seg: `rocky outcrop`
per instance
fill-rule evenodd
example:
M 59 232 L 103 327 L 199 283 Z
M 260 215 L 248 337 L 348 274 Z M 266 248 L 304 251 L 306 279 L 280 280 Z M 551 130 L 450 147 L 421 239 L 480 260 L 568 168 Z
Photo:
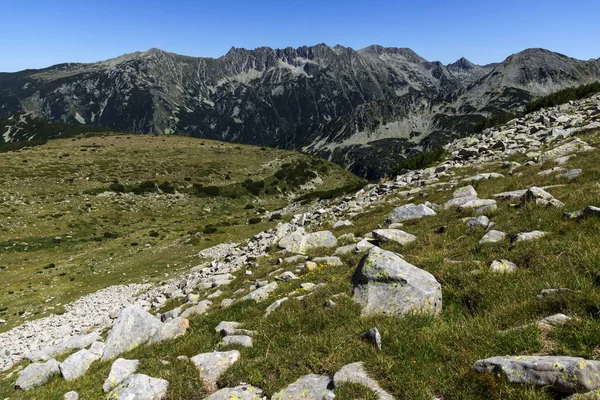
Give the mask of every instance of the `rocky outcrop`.
M 153 378 L 143 374 L 136 374 L 129 377 L 117 387 L 109 393 L 107 400 L 121 400 L 125 399 L 148 400 L 162 400 L 166 399 L 169 382 L 163 379 Z
M 332 391 L 333 387 L 333 382 L 330 377 L 314 374 L 310 374 L 301 377 L 296 381 L 272 396 L 271 400 L 332 400 L 335 396 Z

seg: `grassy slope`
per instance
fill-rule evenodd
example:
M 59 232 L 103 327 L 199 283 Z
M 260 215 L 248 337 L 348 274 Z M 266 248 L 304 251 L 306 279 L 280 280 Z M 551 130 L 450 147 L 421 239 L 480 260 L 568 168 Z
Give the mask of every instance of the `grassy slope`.
M 240 190 L 237 197 L 202 197 L 192 194 L 181 196 L 148 194 L 142 195 L 99 196 L 93 194 L 104 190 L 115 180 L 133 187 L 146 180 L 169 181 L 181 192 L 194 193 L 193 185 L 238 185 L 248 179 L 259 180 L 271 177 L 285 163 L 315 159 L 295 152 L 229 144 L 183 137 L 159 136 L 115 136 L 52 140 L 48 144 L 23 151 L 0 154 L 0 265 L 7 269 L 0 269 L 0 318 L 8 321 L 0 327 L 0 332 L 22 323 L 25 319 L 61 311 L 61 306 L 83 295 L 114 284 L 161 280 L 200 262 L 196 255 L 199 250 L 221 242 L 241 240 L 276 224 L 264 218 L 261 223 L 250 225 L 246 221 L 258 215 L 258 208 L 273 210 L 288 204 L 287 196 L 263 195 L 257 197 Z M 322 182 L 307 190 L 298 190 L 296 195 L 335 188 L 358 182 L 357 178 L 335 165 L 318 160 Z M 218 231 L 209 235 L 198 233 L 208 224 L 216 225 Z M 62 243 L 53 243 L 56 236 L 62 237 Z M 254 204 L 256 209 L 246 210 L 247 204 Z
M 406 317 L 401 319 L 382 317 L 360 318 L 360 308 L 345 296 L 336 298 L 337 307 L 327 309 L 323 304 L 334 295 L 351 293 L 350 278 L 359 260 L 358 256 L 346 256 L 342 267 L 324 267 L 301 275 L 301 280 L 282 284 L 266 303 L 239 303 L 226 310 L 213 309 L 208 315 L 192 318 L 190 332 L 182 338 L 152 347 L 134 350 L 123 357 L 141 359 L 140 372 L 167 379 L 171 382 L 170 399 L 201 399 L 205 395 L 192 364 L 176 360 L 177 355 L 192 355 L 213 350 L 220 338 L 213 328 L 222 320 L 245 321 L 245 328 L 258 330 L 253 349 L 240 349 L 243 357 L 221 378 L 220 385 L 235 385 L 242 381 L 262 387 L 269 396 L 305 373 L 332 374 L 347 362 L 364 361 L 368 370 L 384 388 L 399 398 L 431 400 L 433 394 L 445 399 L 552 399 L 551 395 L 542 389 L 509 385 L 492 377 L 473 374 L 469 368 L 477 359 L 498 355 L 535 354 L 556 354 L 597 358 L 599 353 L 600 333 L 598 278 L 600 274 L 600 257 L 598 221 L 594 219 L 579 222 L 563 220 L 562 211 L 531 206 L 515 208 L 500 202 L 498 211 L 490 218 L 497 224 L 496 228 L 510 234 L 537 229 L 552 232 L 546 239 L 510 247 L 508 242 L 482 246 L 477 243 L 484 231 L 469 233 L 460 218 L 470 215 L 449 210 L 423 220 L 406 223 L 403 229 L 418 236 L 418 242 L 404 248 L 387 247 L 402 253 L 408 261 L 433 273 L 442 284 L 444 304 L 442 314 L 437 318 Z M 553 165 L 524 167 L 519 170 L 522 174 L 475 184 L 481 198 L 503 191 L 561 183 L 568 185 L 550 190 L 570 211 L 598 203 L 600 171 L 599 150 L 572 158 L 566 167 L 583 169 L 583 175 L 570 182 L 551 176 L 540 177 L 536 173 Z M 0 382 L 0 397 L 58 399 L 69 390 L 77 390 L 85 398 L 102 398 L 101 385 L 108 374 L 110 363 L 96 362 L 84 377 L 68 384 L 58 377 L 44 387 L 25 393 L 13 392 L 9 382 Z M 408 199 L 391 197 L 388 204 L 377 207 L 354 219 L 355 227 L 345 228 L 338 233 L 365 234 L 382 222 L 394 206 L 406 203 Z M 298 288 L 301 282 L 326 282 L 328 286 L 301 301 L 289 300 L 267 318 L 262 317 L 265 308 L 274 300 Z M 559 311 L 575 318 L 572 322 L 549 333 L 541 331 L 534 325 L 524 326 Z M 490 262 L 501 257 L 516 262 L 521 268 L 513 274 L 499 275 L 485 271 Z M 383 349 L 380 353 L 359 338 L 359 334 L 376 325 L 383 337 Z M 362 389 L 347 386 L 336 390 L 339 399 L 374 398 Z M 535 298 L 541 289 L 566 286 L 574 291 L 543 300 Z M 268 262 L 276 254 L 263 258 L 251 279 L 263 277 L 275 268 Z M 240 275 L 214 304 L 238 289 L 249 287 L 248 279 Z M 426 199 L 439 203 L 451 198 L 451 191 L 438 192 L 430 190 Z M 600 138 L 594 134 L 582 138 L 600 148 Z M 434 233 L 440 225 L 448 225 L 444 234 Z M 478 171 L 471 169 L 462 171 L 466 177 Z M 487 171 L 507 172 L 495 166 Z M 482 271 L 479 275 L 471 274 L 477 269 Z M 160 360 L 171 362 L 166 367 Z M 286 269 L 296 270 L 293 264 Z

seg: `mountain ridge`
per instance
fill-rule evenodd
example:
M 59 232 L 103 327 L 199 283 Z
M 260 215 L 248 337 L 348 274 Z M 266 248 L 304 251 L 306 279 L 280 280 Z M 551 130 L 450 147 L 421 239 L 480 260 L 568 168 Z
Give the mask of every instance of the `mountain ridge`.
M 463 58 L 447 66 L 438 61 L 427 61 L 410 49 L 373 45 L 357 50 L 339 45 L 314 45 L 279 49 L 262 47 L 252 50 L 233 47 L 220 58 L 190 57 L 155 49 L 127 54 L 101 62 L 61 64 L 43 69 L 0 74 L 0 118 L 21 112 L 60 123 L 96 125 L 112 129 L 140 133 L 178 134 L 234 142 L 308 151 L 322 156 L 368 178 L 377 178 L 385 175 L 391 165 L 418 151 L 442 144 L 458 134 L 468 134 L 476 122 L 492 114 L 518 110 L 537 97 L 559 89 L 600 79 L 600 62 L 576 60 L 547 50 L 529 49 L 511 56 L 499 64 L 478 66 Z M 386 152 L 390 140 L 403 145 Z M 366 148 L 384 156 L 375 158 L 366 154 Z

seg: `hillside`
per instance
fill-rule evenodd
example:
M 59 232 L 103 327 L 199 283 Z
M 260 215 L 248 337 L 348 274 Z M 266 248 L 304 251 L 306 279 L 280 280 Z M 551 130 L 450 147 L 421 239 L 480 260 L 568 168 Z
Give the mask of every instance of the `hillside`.
M 447 66 L 438 62 L 426 60 L 408 48 L 386 48 L 375 45 L 359 50 L 341 46 L 320 45 L 278 49 L 263 47 L 252 50 L 233 48 L 221 58 L 188 57 L 154 49 L 92 64 L 67 63 L 43 69 L 0 74 L 0 118 L 22 113 L 60 123 L 93 125 L 126 132 L 174 134 L 305 151 L 328 159 L 363 177 L 374 179 L 384 176 L 392 165 L 419 151 L 447 143 L 460 133 L 470 132 L 475 124 L 485 116 L 519 109 L 538 97 L 566 87 L 597 81 L 600 77 L 599 60 L 582 61 L 541 49 L 529 49 L 516 54 L 497 64 L 478 66 L 463 58 Z M 1 132 L 6 135 L 5 141 L 13 140 L 12 135 Z
M 360 186 L 362 181 L 337 166 L 320 159 L 286 151 L 188 138 L 108 134 L 101 136 L 80 136 L 70 139 L 51 140 L 47 144 L 15 152 L 0 153 L 1 185 L 3 189 L 0 195 L 0 269 L 3 285 L 0 295 L 0 319 L 6 321 L 0 327 L 3 331 L 29 320 L 60 311 L 64 305 L 84 295 L 112 285 L 133 282 L 156 282 L 189 267 L 192 259 L 201 249 L 223 242 L 234 242 L 275 225 L 275 217 L 284 218 L 289 216 L 270 214 L 295 198 L 334 190 Z
M 0 346 L 16 359 L 26 356 L 13 351 L 26 345 L 43 353 L 26 355 L 31 359 L 51 359 L 44 364 L 22 362 L 0 382 L 0 397 L 59 399 L 72 390 L 84 398 L 120 398 L 140 392 L 153 399 L 305 398 L 376 399 L 554 399 L 600 389 L 598 291 L 598 196 L 600 129 L 600 95 L 545 109 L 447 145 L 448 158 L 438 165 L 370 185 L 353 194 L 326 201 L 288 205 L 283 213 L 296 214 L 261 233 L 269 224 L 250 226 L 241 223 L 209 245 L 235 237 L 241 245 L 214 246 L 192 257 L 181 257 L 192 217 L 208 209 L 177 205 L 169 195 L 169 207 L 151 208 L 160 200 L 150 196 L 131 204 L 131 196 L 123 196 L 117 209 L 118 196 L 92 195 L 68 213 L 58 209 L 73 225 L 93 217 L 107 198 L 114 213 L 88 221 L 98 227 L 90 237 L 107 229 L 118 231 L 117 239 L 103 239 L 98 248 L 120 239 L 118 245 L 95 254 L 87 269 L 126 271 L 128 282 L 142 283 L 144 274 L 168 273 L 157 286 L 135 288 L 141 295 L 111 293 L 112 306 L 93 310 L 100 323 L 93 327 L 76 321 L 78 304 L 59 317 L 71 321 L 71 332 L 58 336 L 57 319 L 42 319 L 0 334 Z M 72 174 L 80 189 L 94 192 L 116 178 L 109 166 L 135 162 L 151 171 L 139 179 L 166 179 L 180 183 L 179 167 L 187 165 L 177 155 L 201 145 L 191 139 L 156 136 L 107 137 L 54 142 L 27 152 L 8 154 L 13 171 L 3 185 L 19 185 L 24 158 L 33 163 L 45 152 L 64 155 L 66 146 L 108 153 L 114 144 L 130 150 L 129 157 L 112 158 L 105 168 Z M 75 202 L 46 177 L 29 186 L 47 193 L 43 203 L 28 204 L 15 195 L 1 204 L 16 210 L 26 206 L 33 219 L 9 225 L 13 233 L 34 230 L 39 237 L 55 236 L 54 224 L 41 224 L 39 210 L 53 198 L 53 207 L 72 207 Z M 139 361 L 117 384 L 106 377 L 116 377 L 115 357 Z M 66 260 L 80 252 L 75 248 L 60 250 L 62 244 L 34 262 L 39 266 L 50 262 L 49 255 Z M 149 152 L 166 140 L 172 153 L 158 159 Z M 121 167 L 119 180 L 128 186 L 139 172 Z M 159 263 L 150 255 L 162 243 L 173 243 L 163 253 Z M 126 260 L 135 252 L 149 255 L 136 265 Z M 203 207 L 234 207 L 221 198 Z M 10 304 L 35 294 L 36 286 L 24 296 L 7 297 Z M 264 178 L 256 166 L 230 180 L 243 179 L 248 171 Z M 49 339 L 44 343 L 31 335 L 43 329 Z M 251 216 L 238 209 L 227 217 L 245 219 Z M 77 335 L 88 334 L 65 346 L 65 335 Z M 214 152 L 231 145 L 205 142 Z M 146 231 L 155 228 L 161 241 L 156 243 Z M 143 251 L 129 243 L 134 241 L 151 245 Z M 50 172 L 42 163 L 29 171 Z M 14 249 L 22 251 L 31 244 L 14 243 Z M 200 235 L 200 248 L 210 244 Z M 148 220 L 148 207 L 157 221 Z M 90 350 L 79 350 L 95 341 Z M 171 269 L 160 268 L 168 261 Z

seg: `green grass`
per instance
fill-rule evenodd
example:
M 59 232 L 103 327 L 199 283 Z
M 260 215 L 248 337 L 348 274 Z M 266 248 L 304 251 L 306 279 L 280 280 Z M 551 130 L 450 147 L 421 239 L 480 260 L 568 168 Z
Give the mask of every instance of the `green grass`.
M 362 181 L 339 167 L 322 160 L 292 152 L 272 149 L 257 151 L 257 147 L 235 145 L 183 137 L 127 135 L 109 135 L 55 140 L 23 151 L 0 154 L 0 184 L 3 190 L 0 196 L 0 265 L 7 269 L 0 269 L 0 318 L 8 321 L 0 327 L 2 332 L 29 319 L 41 317 L 62 310 L 62 306 L 84 295 L 113 284 L 155 282 L 177 274 L 200 262 L 196 255 L 199 250 L 227 241 L 239 241 L 276 225 L 276 220 L 258 219 L 260 209 L 275 210 L 288 204 L 289 198 L 317 191 L 337 189 Z M 318 174 L 321 182 L 309 187 L 286 187 L 286 193 L 252 193 L 241 186 L 248 180 L 271 183 L 277 181 L 275 175 L 284 164 L 301 165 L 300 172 Z M 220 194 L 198 196 L 195 185 L 223 188 Z M 126 193 L 110 196 L 102 195 L 118 181 Z M 227 187 L 242 188 L 234 196 Z M 56 236 L 62 237 L 60 244 L 53 241 Z M 244 209 L 249 204 L 256 205 L 255 209 Z M 52 262 L 56 268 L 43 269 Z
M 401 253 L 407 261 L 432 273 L 443 286 L 443 309 L 438 317 L 409 316 L 400 318 L 378 316 L 361 318 L 359 306 L 351 300 L 352 288 L 351 277 L 360 260 L 358 255 L 344 255 L 342 267 L 322 266 L 311 272 L 301 270 L 297 281 L 282 283 L 265 303 L 240 302 L 227 309 L 219 309 L 218 304 L 241 288 L 247 293 L 252 280 L 263 279 L 276 269 L 296 271 L 297 265 L 273 265 L 270 259 L 280 257 L 275 250 L 259 261 L 250 278 L 241 273 L 223 292 L 207 315 L 192 318 L 190 332 L 184 337 L 152 347 L 142 347 L 122 356 L 141 359 L 140 372 L 167 379 L 171 384 L 169 399 L 201 399 L 207 395 L 192 364 L 175 359 L 180 355 L 192 356 L 213 350 L 220 338 L 213 328 L 223 320 L 244 322 L 244 328 L 257 330 L 253 348 L 239 348 L 242 358 L 220 378 L 219 387 L 232 386 L 244 382 L 261 387 L 269 397 L 306 373 L 333 374 L 347 363 L 362 361 L 369 373 L 386 390 L 400 399 L 431 399 L 434 395 L 444 399 L 554 399 L 553 393 L 541 388 L 511 385 L 497 378 L 473 373 L 469 368 L 478 359 L 499 355 L 550 354 L 568 355 L 596 359 L 600 354 L 600 249 L 597 245 L 600 235 L 598 220 L 569 221 L 562 217 L 562 212 L 598 204 L 600 174 L 599 151 L 579 155 L 568 162 L 566 168 L 583 168 L 583 174 L 571 182 L 552 176 L 539 177 L 536 173 L 553 165 L 519 167 L 517 174 L 474 184 L 481 198 L 489 198 L 495 193 L 537 185 L 567 184 L 549 191 L 566 205 L 564 210 L 532 206 L 514 207 L 508 202 L 499 202 L 499 209 L 490 217 L 496 228 L 511 236 L 523 231 L 544 230 L 552 233 L 541 240 L 510 246 L 510 240 L 498 244 L 478 245 L 484 230 L 470 231 L 460 219 L 473 214 L 449 209 L 422 220 L 406 222 L 402 229 L 419 237 L 415 243 L 404 247 L 388 245 L 382 247 Z M 102 398 L 101 385 L 108 374 L 110 363 L 96 362 L 87 375 L 71 383 L 55 378 L 45 386 L 26 393 L 13 391 L 10 381 L 0 381 L 0 397 L 58 399 L 69 390 L 76 390 L 85 398 Z M 391 195 L 383 204 L 367 209 L 353 220 L 355 226 L 338 230 L 335 234 L 352 233 L 362 236 L 382 223 L 394 206 L 420 200 Z M 292 298 L 266 318 L 262 316 L 268 304 L 295 291 L 303 295 L 299 285 L 304 282 L 326 283 L 325 287 L 299 300 Z M 548 332 L 541 331 L 534 322 L 559 311 L 573 317 L 572 322 Z M 345 385 L 335 390 L 338 399 L 374 398 L 371 392 L 354 385 Z M 502 258 L 515 262 L 520 268 L 514 274 L 496 274 L 486 271 L 491 261 Z M 360 333 L 377 326 L 382 336 L 383 347 L 381 352 L 360 338 Z M 451 198 L 452 190 L 440 191 L 429 189 L 425 199 L 439 204 Z M 535 298 L 541 289 L 566 287 L 572 290 L 546 299 Z M 595 133 L 582 137 L 595 147 L 600 146 L 599 136 Z M 470 168 L 457 171 L 461 178 L 481 172 Z M 319 249 L 310 256 L 327 255 L 332 251 Z M 324 306 L 330 298 L 338 304 L 333 309 Z M 486 171 L 508 173 L 497 165 Z M 325 222 L 314 230 L 330 228 L 331 222 Z M 448 226 L 444 233 L 435 233 L 440 225 Z M 170 307 L 179 305 L 173 300 Z

